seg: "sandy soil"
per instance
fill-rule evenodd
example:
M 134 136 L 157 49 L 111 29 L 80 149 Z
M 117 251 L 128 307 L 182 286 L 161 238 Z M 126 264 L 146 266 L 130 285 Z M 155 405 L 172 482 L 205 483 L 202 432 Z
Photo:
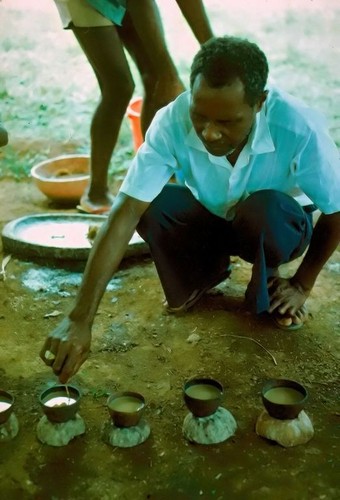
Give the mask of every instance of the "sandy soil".
M 181 318 L 165 314 L 162 307 L 162 293 L 153 264 L 147 256 L 133 260 L 125 260 L 103 299 L 96 318 L 91 356 L 72 383 L 82 390 L 80 413 L 86 423 L 86 433 L 65 447 L 57 448 L 41 444 L 36 437 L 36 428 L 42 414 L 38 399 L 42 390 L 56 383 L 56 379 L 37 357 L 46 333 L 55 326 L 71 303 L 78 287 L 83 264 L 71 267 L 59 262 L 52 266 L 12 258 L 6 268 L 6 279 L 0 283 L 0 363 L 1 387 L 15 395 L 15 412 L 20 425 L 20 433 L 11 442 L 0 442 L 0 467 L 2 498 L 11 499 L 99 499 L 242 498 L 336 499 L 339 495 L 339 458 L 340 454 L 339 409 L 339 256 L 337 251 L 321 274 L 309 302 L 309 310 L 313 316 L 301 331 L 287 333 L 275 328 L 269 322 L 246 314 L 243 308 L 243 296 L 250 271 L 249 265 L 235 259 L 231 278 Z M 272 377 L 284 377 L 300 381 L 309 389 L 310 397 L 306 410 L 314 424 L 315 436 L 307 445 L 287 449 L 257 436 L 254 430 L 255 421 L 262 409 L 260 391 L 264 381 Z M 209 446 L 189 444 L 182 435 L 182 424 L 187 411 L 181 394 L 184 381 L 195 375 L 206 375 L 220 380 L 225 388 L 224 406 L 232 412 L 239 426 L 235 436 L 221 444 Z M 106 396 L 114 390 L 132 390 L 142 392 L 147 402 L 145 417 L 152 429 L 150 438 L 143 445 L 128 449 L 112 448 L 102 441 L 101 430 L 108 417 Z M 56 211 L 30 182 L 17 182 L 2 180 L 0 184 L 1 196 L 1 228 L 12 219 L 29 214 Z M 190 343 L 191 334 L 199 336 Z

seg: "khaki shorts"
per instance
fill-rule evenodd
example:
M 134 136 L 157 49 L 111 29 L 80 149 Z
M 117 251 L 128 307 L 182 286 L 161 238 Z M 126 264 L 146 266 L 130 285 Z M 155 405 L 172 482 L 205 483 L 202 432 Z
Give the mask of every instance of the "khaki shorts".
M 113 24 L 113 23 L 88 4 L 86 0 L 54 0 L 58 10 L 64 28 L 68 28 L 71 22 L 78 27 L 92 27 L 109 26 Z

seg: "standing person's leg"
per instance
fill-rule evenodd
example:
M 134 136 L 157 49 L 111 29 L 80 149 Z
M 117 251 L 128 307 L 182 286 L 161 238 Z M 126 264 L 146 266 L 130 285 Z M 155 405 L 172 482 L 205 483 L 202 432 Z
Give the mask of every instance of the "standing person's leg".
M 187 188 L 173 184 L 168 184 L 150 205 L 143 216 L 137 229 L 145 241 L 147 241 L 169 306 L 171 310 L 185 310 L 192 306 L 205 291 L 221 282 L 229 276 L 229 256 L 233 251 L 227 249 L 231 230 L 231 223 L 212 214 L 199 203 Z
M 144 135 L 157 110 L 169 103 L 186 89 L 179 77 L 178 73 L 167 47 L 164 35 L 162 23 L 157 5 L 154 0 L 129 0 L 126 13 L 122 27 L 118 28 L 121 39 L 136 64 L 141 76 L 145 92 L 141 120 L 141 127 Z
M 253 263 L 252 276 L 247 289 L 246 297 L 248 305 L 254 312 L 259 313 L 267 311 L 269 307 L 268 279 L 277 273 L 279 265 L 289 262 L 302 255 L 309 243 L 312 233 L 312 217 L 304 211 L 294 199 L 284 193 L 273 190 L 263 190 L 252 194 L 244 201 L 240 203 L 233 223 L 233 228 L 238 246 L 237 252 L 240 257 L 249 262 Z
M 89 189 L 83 196 L 81 200 L 81 206 L 86 210 L 93 213 L 102 213 L 109 210 L 113 200 L 108 190 L 108 170 L 111 158 L 128 104 L 133 94 L 134 84 L 122 44 L 117 32 L 116 26 L 84 27 L 75 26 L 73 22 L 71 28 L 94 71 L 98 81 L 101 93 L 100 101 L 93 115 L 91 126 L 91 179 Z

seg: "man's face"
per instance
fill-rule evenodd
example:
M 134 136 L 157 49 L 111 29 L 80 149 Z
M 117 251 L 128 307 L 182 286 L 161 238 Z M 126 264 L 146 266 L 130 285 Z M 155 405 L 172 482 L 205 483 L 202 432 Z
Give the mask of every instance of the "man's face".
M 242 148 L 246 142 L 255 120 L 256 114 L 262 107 L 262 101 L 252 107 L 245 101 L 243 83 L 237 78 L 232 84 L 217 88 L 210 88 L 203 76 L 199 74 L 196 79 L 192 88 L 190 108 L 190 115 L 195 131 L 209 153 L 216 156 L 223 156 L 228 155 L 238 148 Z

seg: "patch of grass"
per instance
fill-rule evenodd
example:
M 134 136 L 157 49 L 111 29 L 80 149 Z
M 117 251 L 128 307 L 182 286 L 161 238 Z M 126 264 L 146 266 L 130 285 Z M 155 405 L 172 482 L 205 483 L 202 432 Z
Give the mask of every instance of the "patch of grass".
M 19 151 L 14 148 L 10 144 L 6 148 L 0 151 L 0 176 L 1 178 L 5 177 L 14 178 L 18 180 L 28 177 L 30 172 L 30 168 L 37 162 L 43 159 L 43 154 L 39 159 L 39 154 L 35 153 L 23 155 L 21 156 Z

